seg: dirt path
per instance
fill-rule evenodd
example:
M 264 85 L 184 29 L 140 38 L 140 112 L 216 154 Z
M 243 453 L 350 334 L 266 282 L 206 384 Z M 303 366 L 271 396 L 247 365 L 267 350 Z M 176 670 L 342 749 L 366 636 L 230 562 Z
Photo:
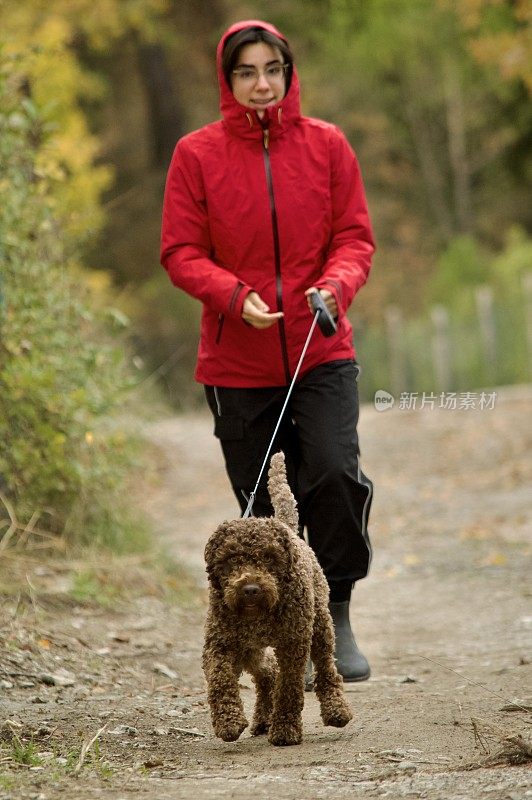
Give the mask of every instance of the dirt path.
M 357 637 L 372 664 L 373 676 L 367 683 L 347 687 L 356 718 L 344 731 L 322 728 L 314 695 L 306 695 L 303 745 L 277 749 L 245 733 L 237 743 L 226 744 L 212 737 L 200 665 L 204 605 L 183 609 L 148 594 L 112 610 L 71 600 L 69 595 L 49 585 L 58 579 L 40 566 L 29 576 L 34 592 L 32 605 L 5 604 L 0 633 L 4 646 L 0 656 L 4 750 L 0 751 L 0 799 L 167 798 L 336 798 L 409 797 L 514 800 L 532 796 L 531 763 L 512 766 L 504 756 L 496 767 L 486 761 L 502 749 L 505 734 L 520 734 L 530 742 L 532 715 L 531 454 L 532 387 L 500 391 L 494 410 L 394 410 L 379 413 L 369 406 L 363 409 L 360 426 L 364 468 L 377 486 L 372 521 L 374 560 L 370 578 L 357 587 L 352 616 Z M 161 466 L 147 504 L 169 551 L 198 577 L 198 597 L 204 597 L 202 546 L 215 525 L 235 511 L 208 417 L 197 415 L 155 422 L 147 433 L 161 451 Z M 16 766 L 12 754 L 14 735 L 23 746 L 32 736 L 38 763 Z M 72 773 L 83 745 L 106 723 L 96 753 L 92 747 L 75 778 Z M 242 679 L 242 693 L 248 711 L 254 698 L 247 678 Z M 42 682 L 45 673 L 57 677 L 56 686 Z M 504 711 L 514 699 L 522 707 Z

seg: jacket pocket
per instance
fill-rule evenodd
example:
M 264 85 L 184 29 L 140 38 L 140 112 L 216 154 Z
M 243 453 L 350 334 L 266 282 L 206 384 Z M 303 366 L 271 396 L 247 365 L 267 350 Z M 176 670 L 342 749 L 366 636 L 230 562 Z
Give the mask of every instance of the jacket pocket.
M 229 306 L 229 311 L 233 312 L 236 305 L 237 300 L 241 292 L 244 287 L 244 283 L 238 281 L 237 285 L 236 285 L 231 298 Z
M 245 423 L 243 417 L 238 414 L 232 413 L 225 413 L 222 407 L 222 397 L 224 390 L 215 386 L 205 386 L 207 400 L 212 413 L 214 417 L 214 433 L 216 437 L 222 441 L 236 441 L 244 438 L 245 430 Z M 229 389 L 229 394 L 233 394 Z
M 225 415 L 216 417 L 215 420 L 214 433 L 216 437 L 222 441 L 231 441 L 242 440 L 244 437 L 244 419 L 235 415 Z
M 215 340 L 215 343 L 218 345 L 220 342 L 223 330 L 225 319 L 225 315 L 223 314 L 219 314 L 218 321 L 218 325 L 217 332 Z

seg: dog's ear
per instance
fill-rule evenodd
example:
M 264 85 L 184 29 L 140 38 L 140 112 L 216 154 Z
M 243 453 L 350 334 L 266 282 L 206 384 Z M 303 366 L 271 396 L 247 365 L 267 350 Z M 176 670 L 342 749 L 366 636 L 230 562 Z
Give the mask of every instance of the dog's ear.
M 206 569 L 209 580 L 214 589 L 221 590 L 221 585 L 216 575 L 216 557 L 219 552 L 226 537 L 230 529 L 229 522 L 225 522 L 220 525 L 209 538 L 205 547 L 204 556 L 206 564 Z

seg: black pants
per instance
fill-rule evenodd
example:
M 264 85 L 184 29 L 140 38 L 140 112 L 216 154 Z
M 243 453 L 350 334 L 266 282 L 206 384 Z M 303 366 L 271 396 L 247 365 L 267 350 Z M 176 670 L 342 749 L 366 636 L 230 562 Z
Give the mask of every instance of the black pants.
M 354 361 L 343 360 L 330 362 L 311 370 L 295 386 L 271 452 L 284 451 L 289 483 L 297 500 L 301 526 L 306 526 L 309 543 L 315 552 L 331 587 L 332 599 L 334 586 L 348 586 L 367 575 L 371 559 L 371 549 L 367 526 L 373 491 L 372 483 L 360 469 L 357 429 L 359 410 L 357 382 L 359 367 Z M 228 475 L 242 511 L 247 507 L 247 500 L 255 485 L 287 392 L 287 388 L 225 388 L 205 386 L 206 396 L 215 420 L 214 434 L 220 439 Z M 266 467 L 257 492 L 253 508 L 254 516 L 270 516 L 273 512 L 268 493 Z

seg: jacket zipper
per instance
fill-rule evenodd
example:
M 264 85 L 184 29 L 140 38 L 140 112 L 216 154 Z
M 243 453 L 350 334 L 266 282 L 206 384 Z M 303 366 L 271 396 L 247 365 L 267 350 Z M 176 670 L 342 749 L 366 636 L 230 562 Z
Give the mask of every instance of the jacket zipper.
M 232 313 L 236 304 L 237 299 L 240 293 L 244 286 L 244 284 L 240 281 L 238 281 L 237 285 L 236 285 L 231 298 L 229 305 L 229 309 Z
M 218 325 L 217 332 L 215 340 L 215 344 L 219 344 L 220 342 L 223 328 L 225 319 L 225 315 L 221 313 L 220 313 L 218 317 Z
M 283 312 L 281 268 L 279 236 L 277 217 L 273 187 L 269 147 L 269 129 L 263 128 L 263 154 L 270 206 L 274 248 L 277 309 Z M 291 378 L 287 348 L 285 324 L 282 317 L 278 322 L 283 363 L 285 374 L 286 383 L 290 384 Z
M 229 305 L 229 309 L 232 313 L 236 304 L 237 299 L 244 285 L 240 280 L 238 282 L 233 292 Z M 219 344 L 221 339 L 224 324 L 225 320 L 225 314 L 221 313 L 218 316 L 218 326 L 215 341 L 216 344 Z

